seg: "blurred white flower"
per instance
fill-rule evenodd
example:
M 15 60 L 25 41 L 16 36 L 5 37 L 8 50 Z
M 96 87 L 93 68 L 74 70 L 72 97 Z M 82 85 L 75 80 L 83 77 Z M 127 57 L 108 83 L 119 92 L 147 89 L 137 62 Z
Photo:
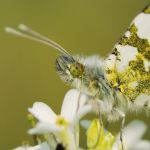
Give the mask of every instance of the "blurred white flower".
M 144 140 L 142 140 L 142 138 L 147 129 L 147 127 L 144 123 L 144 122 L 136 120 L 134 121 L 133 121 L 126 126 L 123 130 L 123 142 L 125 149 L 126 150 L 150 150 L 150 141 Z M 116 139 L 116 142 L 114 144 L 112 148 L 112 150 L 119 150 L 121 149 L 119 135 L 120 137 L 119 133 Z
M 49 146 L 45 141 L 44 143 L 42 143 L 38 145 L 32 147 L 30 146 L 24 146 L 15 148 L 14 150 L 51 150 Z
M 84 127 L 86 127 L 87 129 L 86 123 L 89 127 L 88 126 L 87 133 L 87 144 L 88 150 L 122 150 L 120 138 L 120 134 L 116 135 L 118 136 L 113 136 L 110 132 L 106 131 L 105 131 L 103 127 L 100 126 L 100 123 L 98 119 L 94 119 L 89 125 L 89 121 L 84 121 Z M 123 138 L 124 150 L 150 150 L 150 141 L 140 139 L 143 137 L 143 136 L 147 128 L 147 126 L 141 121 L 136 121 L 138 120 L 134 121 L 133 121 L 126 126 L 123 130 Z M 101 129 L 99 128 L 101 127 Z
M 46 142 L 40 144 L 32 147 L 28 146 L 24 147 L 19 147 L 13 150 L 55 150 L 59 149 L 72 150 L 84 150 L 81 148 L 79 148 L 79 121 L 83 116 L 92 111 L 92 105 L 88 102 L 89 98 L 85 94 L 81 94 L 79 90 L 72 89 L 66 93 L 62 106 L 60 114 L 56 115 L 52 109 L 47 105 L 45 103 L 39 102 L 34 103 L 32 108 L 28 109 L 31 114 L 37 119 L 37 122 L 33 128 L 29 130 L 29 133 L 37 135 L 40 134 L 44 135 Z M 100 124 L 99 119 L 94 119 L 93 121 L 85 120 L 81 121 L 81 125 L 86 129 L 87 137 L 87 150 L 121 150 L 120 133 L 116 137 L 109 132 L 104 129 Z M 150 150 L 150 141 L 144 140 L 141 139 L 146 131 L 147 127 L 142 121 L 133 121 L 127 125 L 123 130 L 123 143 L 126 150 Z M 41 141 L 43 140 L 41 137 Z
M 31 114 L 36 118 L 37 118 L 38 122 L 35 127 L 29 130 L 29 133 L 32 134 L 36 134 L 53 133 L 58 141 L 64 145 L 66 149 L 71 150 L 76 150 L 79 144 L 79 119 L 92 110 L 92 109 L 91 105 L 87 104 L 86 105 L 87 99 L 86 95 L 80 93 L 78 90 L 73 89 L 69 91 L 68 91 L 64 99 L 61 110 L 60 115 L 56 115 L 51 108 L 47 105 L 41 102 L 37 102 L 33 104 L 33 107 L 28 109 Z M 79 99 L 80 96 L 80 101 Z

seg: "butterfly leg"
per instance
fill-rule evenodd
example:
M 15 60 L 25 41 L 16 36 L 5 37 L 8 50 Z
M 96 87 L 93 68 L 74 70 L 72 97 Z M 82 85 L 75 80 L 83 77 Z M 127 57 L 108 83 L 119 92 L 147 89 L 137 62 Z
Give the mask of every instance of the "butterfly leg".
M 149 116 L 150 112 L 150 102 L 148 101 L 146 101 L 143 106 L 143 107 L 145 111 L 147 116 Z
M 122 150 L 126 150 L 124 149 L 123 138 L 123 130 L 125 123 L 125 117 L 126 117 L 124 112 L 121 111 L 117 109 L 114 109 L 119 115 L 121 119 L 121 123 L 120 132 L 120 138 L 121 146 Z
M 122 118 L 120 132 L 120 138 L 122 150 L 124 150 L 123 137 L 123 130 L 125 122 L 125 114 L 123 112 L 121 115 Z
M 107 119 L 105 123 L 105 127 L 108 131 L 110 123 L 108 119 Z
M 99 119 L 99 120 L 101 128 L 103 127 L 103 123 L 102 116 L 100 110 L 98 110 L 99 112 L 98 111 Z
M 97 107 L 99 119 L 100 125 L 100 131 L 101 131 L 103 127 L 103 123 L 101 110 L 100 108 L 100 104 L 97 100 L 97 105 L 98 109 Z

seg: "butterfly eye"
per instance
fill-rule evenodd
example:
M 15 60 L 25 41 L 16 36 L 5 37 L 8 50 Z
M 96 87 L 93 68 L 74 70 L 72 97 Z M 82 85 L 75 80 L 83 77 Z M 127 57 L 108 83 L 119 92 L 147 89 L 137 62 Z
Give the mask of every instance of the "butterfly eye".
M 70 65 L 70 66 L 69 70 L 71 75 L 73 75 L 71 76 L 75 78 L 79 78 L 83 75 L 84 69 L 82 68 L 84 68 L 82 64 L 78 63 L 77 63 Z

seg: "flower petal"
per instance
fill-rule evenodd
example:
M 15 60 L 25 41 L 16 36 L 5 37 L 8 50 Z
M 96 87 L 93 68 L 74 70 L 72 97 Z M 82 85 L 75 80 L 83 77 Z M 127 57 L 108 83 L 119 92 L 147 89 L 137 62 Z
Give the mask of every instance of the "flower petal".
M 47 142 L 43 142 L 45 143 L 42 143 L 38 145 L 31 147 L 20 147 L 13 149 L 16 150 L 51 150 Z
M 61 111 L 61 115 L 71 122 L 72 122 L 76 114 L 77 110 L 78 109 L 82 107 L 86 102 L 87 100 L 87 96 L 84 94 L 79 92 L 81 91 L 75 89 L 71 89 L 73 90 L 69 90 L 66 94 L 62 105 Z M 80 96 L 80 100 L 79 98 Z M 78 101 L 79 99 L 79 103 Z
M 31 129 L 28 130 L 28 133 L 31 134 L 39 134 L 52 133 L 56 133 L 58 132 L 62 129 L 59 125 L 59 127 L 54 124 L 47 123 L 43 122 L 38 122 L 40 123 L 37 123 L 35 127 Z
M 133 121 L 126 126 L 123 130 L 123 142 L 125 147 L 127 147 L 127 149 L 131 149 L 134 145 L 136 145 L 140 139 L 144 134 L 147 128 L 147 126 L 141 121 L 135 120 L 137 121 Z M 113 144 L 113 149 L 111 150 L 117 150 L 117 148 L 118 148 L 120 144 L 120 140 L 119 138 L 120 134 L 119 136 L 118 134 L 117 139 L 114 145 Z
M 33 105 L 33 107 L 28 109 L 29 112 L 40 121 L 42 122 L 46 122 L 53 123 L 55 121 L 56 115 L 53 111 L 47 104 L 40 102 L 35 102 Z
M 68 127 L 68 129 L 62 130 L 62 132 L 60 132 L 55 136 L 60 140 L 60 144 L 61 142 L 65 147 L 66 150 L 76 150 L 77 147 L 74 133 L 72 131 L 72 129 L 71 131 Z
M 28 150 L 28 147 L 24 147 L 20 146 L 21 147 L 18 147 L 12 150 Z
M 140 141 L 136 144 L 132 150 L 150 150 L 150 141 L 145 140 L 141 140 L 143 141 Z
M 30 150 L 50 150 L 50 148 L 48 144 L 49 143 L 43 142 L 45 143 L 42 143 L 31 148 L 28 149 Z

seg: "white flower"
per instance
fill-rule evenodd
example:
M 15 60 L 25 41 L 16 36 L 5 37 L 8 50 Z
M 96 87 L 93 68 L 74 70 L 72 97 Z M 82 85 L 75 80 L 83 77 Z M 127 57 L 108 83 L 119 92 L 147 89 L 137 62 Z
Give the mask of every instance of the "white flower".
M 15 148 L 14 150 L 51 150 L 49 146 L 45 141 L 44 143 L 42 143 L 38 145 L 32 147 L 30 146 L 24 146 Z
M 144 140 L 141 139 L 146 131 L 147 127 L 142 121 L 136 121 L 138 120 L 134 121 L 133 121 L 126 126 L 123 130 L 123 145 L 124 143 L 125 150 L 150 150 L 150 141 Z M 117 139 L 113 146 L 112 150 L 119 150 L 121 149 L 119 136 L 120 136 L 118 133 Z
M 59 141 L 57 142 L 61 142 L 68 150 L 72 150 L 77 149 L 79 142 L 78 134 L 79 136 L 78 125 L 79 119 L 92 110 L 91 105 L 87 104 L 86 105 L 87 99 L 86 95 L 80 93 L 78 90 L 73 89 L 71 90 L 66 93 L 62 106 L 60 115 L 56 115 L 51 108 L 47 105 L 41 102 L 35 102 L 32 108 L 29 108 L 29 112 L 36 118 L 37 118 L 38 122 L 35 127 L 29 130 L 29 133 L 32 134 L 36 134 L 53 133 Z M 80 101 L 79 99 L 80 96 Z

